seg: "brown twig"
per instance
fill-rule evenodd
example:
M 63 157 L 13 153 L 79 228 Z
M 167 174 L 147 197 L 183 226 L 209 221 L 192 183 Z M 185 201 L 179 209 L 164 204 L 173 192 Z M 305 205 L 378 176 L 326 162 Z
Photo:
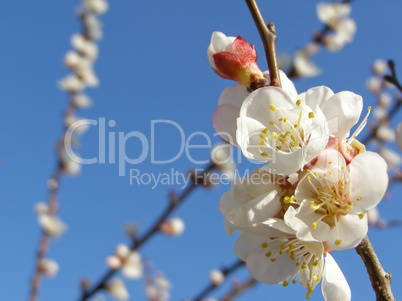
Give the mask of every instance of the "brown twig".
M 204 177 L 200 176 L 202 177 L 192 178 L 190 184 L 183 190 L 181 194 L 177 195 L 172 192 L 169 197 L 169 203 L 167 207 L 155 221 L 151 227 L 138 239 L 134 239 L 132 244 L 130 248 L 131 251 L 137 250 L 144 244 L 153 236 L 160 231 L 160 226 L 180 204 L 182 204 L 193 191 L 198 187 L 203 186 Z M 97 292 L 105 288 L 108 281 L 119 269 L 109 269 L 99 281 L 89 290 L 83 290 L 81 298 L 78 300 L 82 301 L 87 300 Z M 202 175 L 207 175 L 211 171 L 217 167 L 212 163 L 203 170 Z M 124 265 L 124 260 L 121 264 Z
M 228 267 L 225 267 L 221 269 L 222 274 L 226 277 L 234 272 L 246 263 L 241 260 L 238 260 Z M 218 287 L 215 283 L 210 283 L 194 298 L 190 300 L 200 301 Z
M 371 283 L 376 295 L 376 301 L 393 301 L 395 300 L 392 293 L 391 286 L 391 274 L 385 272 L 378 258 L 367 235 L 362 241 L 356 248 L 356 252 L 360 255 L 365 265 L 370 278 Z
M 230 301 L 232 300 L 237 296 L 244 292 L 248 289 L 254 286 L 257 282 L 254 278 L 250 278 L 248 279 L 242 283 L 234 285 L 231 291 L 221 298 L 218 300 L 226 301 Z
M 281 85 L 279 70 L 276 54 L 276 43 L 277 39 L 276 30 L 274 25 L 272 21 L 267 25 L 265 23 L 255 0 L 246 0 L 249 9 L 258 30 L 263 43 L 267 61 L 271 81 L 270 85 L 280 87 Z

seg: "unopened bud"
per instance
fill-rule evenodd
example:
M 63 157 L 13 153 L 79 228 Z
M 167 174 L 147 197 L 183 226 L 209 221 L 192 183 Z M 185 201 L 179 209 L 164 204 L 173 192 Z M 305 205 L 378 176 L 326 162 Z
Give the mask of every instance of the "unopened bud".
M 178 218 L 171 218 L 173 219 L 163 222 L 162 225 L 160 227 L 161 232 L 162 232 L 165 234 L 175 236 L 179 236 L 183 233 L 185 228 L 185 224 L 182 219 Z
M 118 257 L 114 256 L 108 256 L 105 261 L 107 266 L 112 269 L 118 269 L 122 266 L 121 261 Z
M 378 59 L 376 60 L 375 60 L 372 66 L 372 69 L 373 73 L 377 75 L 381 75 L 385 74 L 388 68 L 388 66 L 384 59 Z
M 124 260 L 129 256 L 130 252 L 130 251 L 129 247 L 124 244 L 118 244 L 115 249 L 115 254 L 119 259 Z
M 51 259 L 48 259 L 44 258 L 40 260 L 39 264 L 39 268 L 43 274 L 44 274 L 47 276 L 52 278 L 55 277 L 59 269 L 57 262 Z
M 218 285 L 222 284 L 225 279 L 225 277 L 223 273 L 219 270 L 212 270 L 209 275 L 211 283 L 215 286 L 220 286 Z

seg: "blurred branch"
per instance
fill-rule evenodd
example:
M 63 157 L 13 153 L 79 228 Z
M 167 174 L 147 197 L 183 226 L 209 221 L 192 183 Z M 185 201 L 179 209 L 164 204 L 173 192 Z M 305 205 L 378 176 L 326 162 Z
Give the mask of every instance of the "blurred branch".
M 228 276 L 237 270 L 239 267 L 244 266 L 245 262 L 242 261 L 242 260 L 238 260 L 228 267 L 225 267 L 221 269 L 222 274 L 225 276 L 225 281 L 227 276 Z M 194 298 L 191 300 L 199 301 L 201 300 L 209 294 L 219 286 L 211 282 L 209 285 L 208 285 Z
M 255 279 L 251 278 L 250 278 L 242 283 L 234 285 L 231 291 L 221 298 L 220 299 L 220 300 L 225 301 L 230 301 L 234 299 L 237 296 L 254 286 L 257 282 Z
M 373 288 L 375 292 L 377 301 L 393 301 L 395 300 L 392 293 L 391 286 L 391 274 L 385 272 L 378 258 L 368 237 L 369 236 L 365 236 L 361 243 L 355 248 L 357 253 L 359 254 L 363 261 L 366 267 Z
M 383 79 L 395 85 L 402 94 L 402 86 L 397 77 L 395 69 L 395 64 L 393 60 L 389 60 L 388 63 L 391 73 L 391 75 L 385 75 Z M 392 119 L 396 114 L 401 107 L 402 105 L 402 98 L 396 98 L 394 104 L 387 114 L 388 118 L 387 119 L 388 121 Z M 366 144 L 377 137 L 377 135 L 378 125 L 376 125 L 367 136 L 363 139 L 362 139 L 361 143 Z
M 276 30 L 274 25 L 272 21 L 267 25 L 264 21 L 259 9 L 255 0 L 246 0 L 249 9 L 258 30 L 264 46 L 271 81 L 270 85 L 280 87 L 281 85 L 279 70 L 276 54 L 276 43 L 277 39 Z
M 208 173 L 216 168 L 216 164 L 212 163 L 203 170 L 201 177 L 192 177 L 191 180 L 187 186 L 181 193 L 182 194 L 176 195 L 173 191 L 169 196 L 169 203 L 167 207 L 155 221 L 151 227 L 139 239 L 134 239 L 130 248 L 131 251 L 137 250 L 151 238 L 152 236 L 160 231 L 160 227 L 162 224 L 179 205 L 182 204 L 197 187 L 202 187 L 206 185 L 206 176 Z M 108 280 L 120 269 L 109 269 L 99 281 L 89 290 L 83 290 L 81 298 L 78 300 L 82 301 L 87 300 L 97 292 L 105 288 Z M 121 265 L 124 266 L 124 260 Z

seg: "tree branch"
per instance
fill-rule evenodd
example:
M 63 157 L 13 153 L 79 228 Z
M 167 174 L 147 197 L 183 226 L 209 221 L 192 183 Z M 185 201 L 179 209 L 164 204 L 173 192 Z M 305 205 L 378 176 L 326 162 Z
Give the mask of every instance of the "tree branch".
M 193 177 L 189 185 L 184 189 L 180 195 L 176 195 L 173 191 L 169 196 L 169 203 L 167 208 L 160 215 L 149 229 L 142 237 L 138 239 L 134 239 L 130 248 L 131 252 L 137 250 L 152 237 L 152 236 L 160 231 L 160 226 L 180 204 L 182 204 L 195 189 L 196 188 L 201 186 L 202 187 L 205 182 L 205 177 L 208 173 L 216 168 L 216 166 L 213 162 L 206 167 L 202 173 L 202 177 Z M 87 300 L 97 292 L 105 288 L 108 280 L 120 269 L 109 269 L 99 281 L 89 290 L 83 290 L 81 298 L 78 300 L 83 301 Z M 124 266 L 124 260 L 121 265 Z
M 239 267 L 244 266 L 245 262 L 244 262 L 241 260 L 237 260 L 237 261 L 233 263 L 233 264 L 226 268 L 222 268 L 221 271 L 225 277 L 226 280 L 226 277 L 236 271 Z M 195 298 L 194 298 L 190 300 L 200 301 L 218 287 L 218 286 L 212 283 L 211 283 L 205 287 Z
M 237 284 L 233 286 L 232 290 L 223 297 L 218 300 L 226 301 L 230 301 L 234 299 L 234 298 L 242 293 L 248 289 L 254 286 L 258 282 L 253 278 L 249 278 L 249 279 L 243 282 L 244 283 Z
M 361 243 L 355 248 L 357 253 L 359 254 L 363 261 L 366 267 L 373 288 L 375 292 L 377 301 L 395 301 L 392 293 L 391 286 L 391 274 L 385 272 L 378 258 L 368 237 L 369 236 L 365 236 Z
M 246 0 L 249 9 L 258 30 L 263 43 L 267 61 L 271 81 L 270 85 L 273 86 L 281 87 L 280 77 L 276 54 L 276 43 L 277 39 L 276 30 L 274 25 L 272 21 L 267 25 L 265 23 L 255 0 Z

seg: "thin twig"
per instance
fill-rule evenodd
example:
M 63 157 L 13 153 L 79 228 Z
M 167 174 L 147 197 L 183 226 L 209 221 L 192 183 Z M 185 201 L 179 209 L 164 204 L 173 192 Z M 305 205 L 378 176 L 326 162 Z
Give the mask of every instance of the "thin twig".
M 169 197 L 169 203 L 167 207 L 155 221 L 152 226 L 148 229 L 142 237 L 138 239 L 134 239 L 132 244 L 129 250 L 133 251 L 137 250 L 144 244 L 153 236 L 160 231 L 160 227 L 161 225 L 179 205 L 183 203 L 192 192 L 198 187 L 203 186 L 202 180 L 204 180 L 202 176 L 199 178 L 192 178 L 191 181 L 181 194 L 177 195 L 175 193 L 171 193 Z M 109 279 L 119 270 L 117 269 L 109 269 L 104 275 L 90 290 L 83 290 L 81 298 L 78 300 L 82 301 L 87 300 L 97 292 L 105 288 Z M 206 167 L 202 173 L 203 176 L 207 175 L 211 171 L 217 167 L 212 163 Z M 124 260 L 121 264 L 124 265 Z
M 276 30 L 274 25 L 272 21 L 267 26 L 263 19 L 255 0 L 246 0 L 249 9 L 258 30 L 263 43 L 267 61 L 271 81 L 270 85 L 273 86 L 281 87 L 280 77 L 276 54 L 276 43 L 277 39 Z
M 391 274 L 385 272 L 378 258 L 367 235 L 362 241 L 356 248 L 356 252 L 360 255 L 366 267 L 373 289 L 375 292 L 377 301 L 395 301 L 391 288 Z
M 242 283 L 234 285 L 231 291 L 221 298 L 218 300 L 226 301 L 230 301 L 234 299 L 237 296 L 244 292 L 248 289 L 254 286 L 257 282 L 255 279 L 250 277 L 250 278 L 245 281 Z
M 225 278 L 231 274 L 236 271 L 239 267 L 244 266 L 245 263 L 241 260 L 238 260 L 228 267 L 222 268 L 221 271 Z M 202 290 L 201 291 L 195 298 L 194 298 L 190 300 L 200 301 L 218 287 L 216 284 L 212 283 L 210 283 Z

